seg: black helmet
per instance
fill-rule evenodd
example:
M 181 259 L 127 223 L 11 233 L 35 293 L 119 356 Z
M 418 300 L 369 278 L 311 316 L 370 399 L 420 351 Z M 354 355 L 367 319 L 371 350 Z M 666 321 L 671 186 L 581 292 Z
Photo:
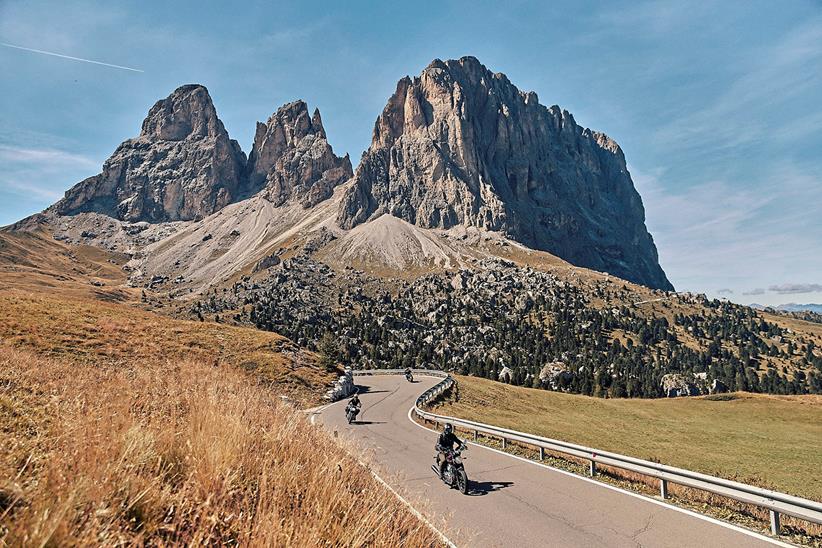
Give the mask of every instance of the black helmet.
M 444 433 L 452 433 L 453 431 L 453 427 L 450 423 L 446 423 L 444 427 Z
M 351 399 L 351 401 L 359 401 L 358 395 L 355 393 Z

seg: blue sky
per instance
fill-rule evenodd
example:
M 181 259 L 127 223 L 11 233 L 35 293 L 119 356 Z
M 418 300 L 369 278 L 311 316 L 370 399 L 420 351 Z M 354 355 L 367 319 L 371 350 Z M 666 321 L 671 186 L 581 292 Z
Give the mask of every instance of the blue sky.
M 140 72 L 81 62 L 0 46 L 0 226 L 45 208 L 78 180 L 93 174 L 123 139 L 136 135 L 149 106 L 185 82 L 206 84 L 230 133 L 249 152 L 256 120 L 264 120 L 280 105 L 300 97 L 321 110 L 330 141 L 337 152 L 349 152 L 355 163 L 369 143 L 373 123 L 401 76 L 418 74 L 432 59 L 474 55 L 493 70 L 503 72 L 521 89 L 536 91 L 544 105 L 558 104 L 572 112 L 580 124 L 608 133 L 621 144 L 646 208 L 648 226 L 658 245 L 662 265 L 677 289 L 700 291 L 745 303 L 822 302 L 822 1 L 770 2 L 505 2 L 425 2 L 394 4 L 386 2 L 84 2 L 0 1 L 0 42 L 133 68 Z

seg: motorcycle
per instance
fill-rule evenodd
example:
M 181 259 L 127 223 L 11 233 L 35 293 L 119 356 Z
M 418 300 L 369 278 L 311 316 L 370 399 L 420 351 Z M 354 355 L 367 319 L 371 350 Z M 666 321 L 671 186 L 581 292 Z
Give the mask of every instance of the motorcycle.
M 356 418 L 360 410 L 358 407 L 349 404 L 346 408 L 346 415 L 348 424 L 351 424 Z
M 410 371 L 405 373 L 405 377 L 407 381 L 413 383 L 413 376 L 411 372 Z
M 447 485 L 458 488 L 462 494 L 468 494 L 468 479 L 464 467 L 462 454 L 469 446 L 464 445 L 455 450 L 453 449 L 445 451 L 445 462 L 442 468 L 442 474 L 440 474 L 439 466 L 435 456 L 435 462 L 432 466 L 432 469 L 435 473 Z

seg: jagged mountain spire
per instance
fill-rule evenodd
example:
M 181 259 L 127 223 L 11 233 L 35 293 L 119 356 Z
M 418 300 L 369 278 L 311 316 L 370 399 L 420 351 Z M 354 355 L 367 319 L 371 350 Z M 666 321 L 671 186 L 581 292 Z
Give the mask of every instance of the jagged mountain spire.
M 578 265 L 609 272 L 626 279 L 659 288 L 673 288 L 658 263 L 657 251 L 644 223 L 644 208 L 626 167 L 624 156 L 618 145 L 606 135 L 578 126 L 571 114 L 555 106 L 547 108 L 539 103 L 536 93 L 519 91 L 502 73 L 492 73 L 474 57 L 433 62 L 416 78 L 403 77 L 374 126 L 372 143 L 358 167 L 353 184 L 347 191 L 337 221 L 342 228 L 350 228 L 386 213 L 425 228 L 449 228 L 460 224 L 500 231 L 532 248 L 545 250 Z
M 216 111 L 208 91 L 200 84 L 183 85 L 152 107 L 143 123 L 139 137 L 124 141 L 104 164 L 101 173 L 82 181 L 66 192 L 65 197 L 49 209 L 64 216 L 88 211 L 103 213 L 122 220 L 158 222 L 199 219 L 220 209 L 238 198 L 242 193 L 245 156 L 236 141 L 230 139 Z
M 334 187 L 351 178 L 353 172 L 349 156 L 337 157 L 327 140 L 318 108 L 309 118 L 307 104 L 302 101 L 295 101 L 282 107 L 269 118 L 266 124 L 258 123 L 252 151 L 249 156 L 247 171 L 251 188 L 262 190 L 267 198 L 276 205 L 281 205 L 291 200 L 297 201 L 305 207 L 310 207 L 332 195 Z

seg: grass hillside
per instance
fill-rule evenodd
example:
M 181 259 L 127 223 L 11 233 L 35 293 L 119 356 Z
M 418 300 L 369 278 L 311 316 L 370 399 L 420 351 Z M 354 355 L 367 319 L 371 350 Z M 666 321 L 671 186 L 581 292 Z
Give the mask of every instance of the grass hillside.
M 751 482 L 815 500 L 822 499 L 822 396 L 771 396 L 739 393 L 703 397 L 649 400 L 631 399 L 604 399 L 511 386 L 479 378 L 459 376 L 459 400 L 447 402 L 438 407 L 438 412 L 659 462 L 737 480 Z
M 1 546 L 161 545 L 358 546 L 436 546 L 436 536 L 323 431 L 311 425 L 270 390 L 231 368 L 216 368 L 204 360 L 140 356 L 114 364 L 51 359 L 0 344 L 0 534 Z
M 317 366 L 313 354 L 300 350 L 287 339 L 274 333 L 208 322 L 177 320 L 140 310 L 132 306 L 80 297 L 59 297 L 43 293 L 0 289 L 0 339 L 7 345 L 70 361 L 99 364 L 134 363 L 153 360 L 196 360 L 219 369 L 226 368 L 240 369 L 266 382 L 275 382 L 278 390 L 306 404 L 317 401 L 324 387 L 337 376 Z
M 0 287 L 40 291 L 59 291 L 61 295 L 79 296 L 109 301 L 135 301 L 139 296 L 139 290 L 125 287 L 126 275 L 122 267 L 128 260 L 128 256 L 85 245 L 67 245 L 40 231 L 33 232 L 0 230 Z

